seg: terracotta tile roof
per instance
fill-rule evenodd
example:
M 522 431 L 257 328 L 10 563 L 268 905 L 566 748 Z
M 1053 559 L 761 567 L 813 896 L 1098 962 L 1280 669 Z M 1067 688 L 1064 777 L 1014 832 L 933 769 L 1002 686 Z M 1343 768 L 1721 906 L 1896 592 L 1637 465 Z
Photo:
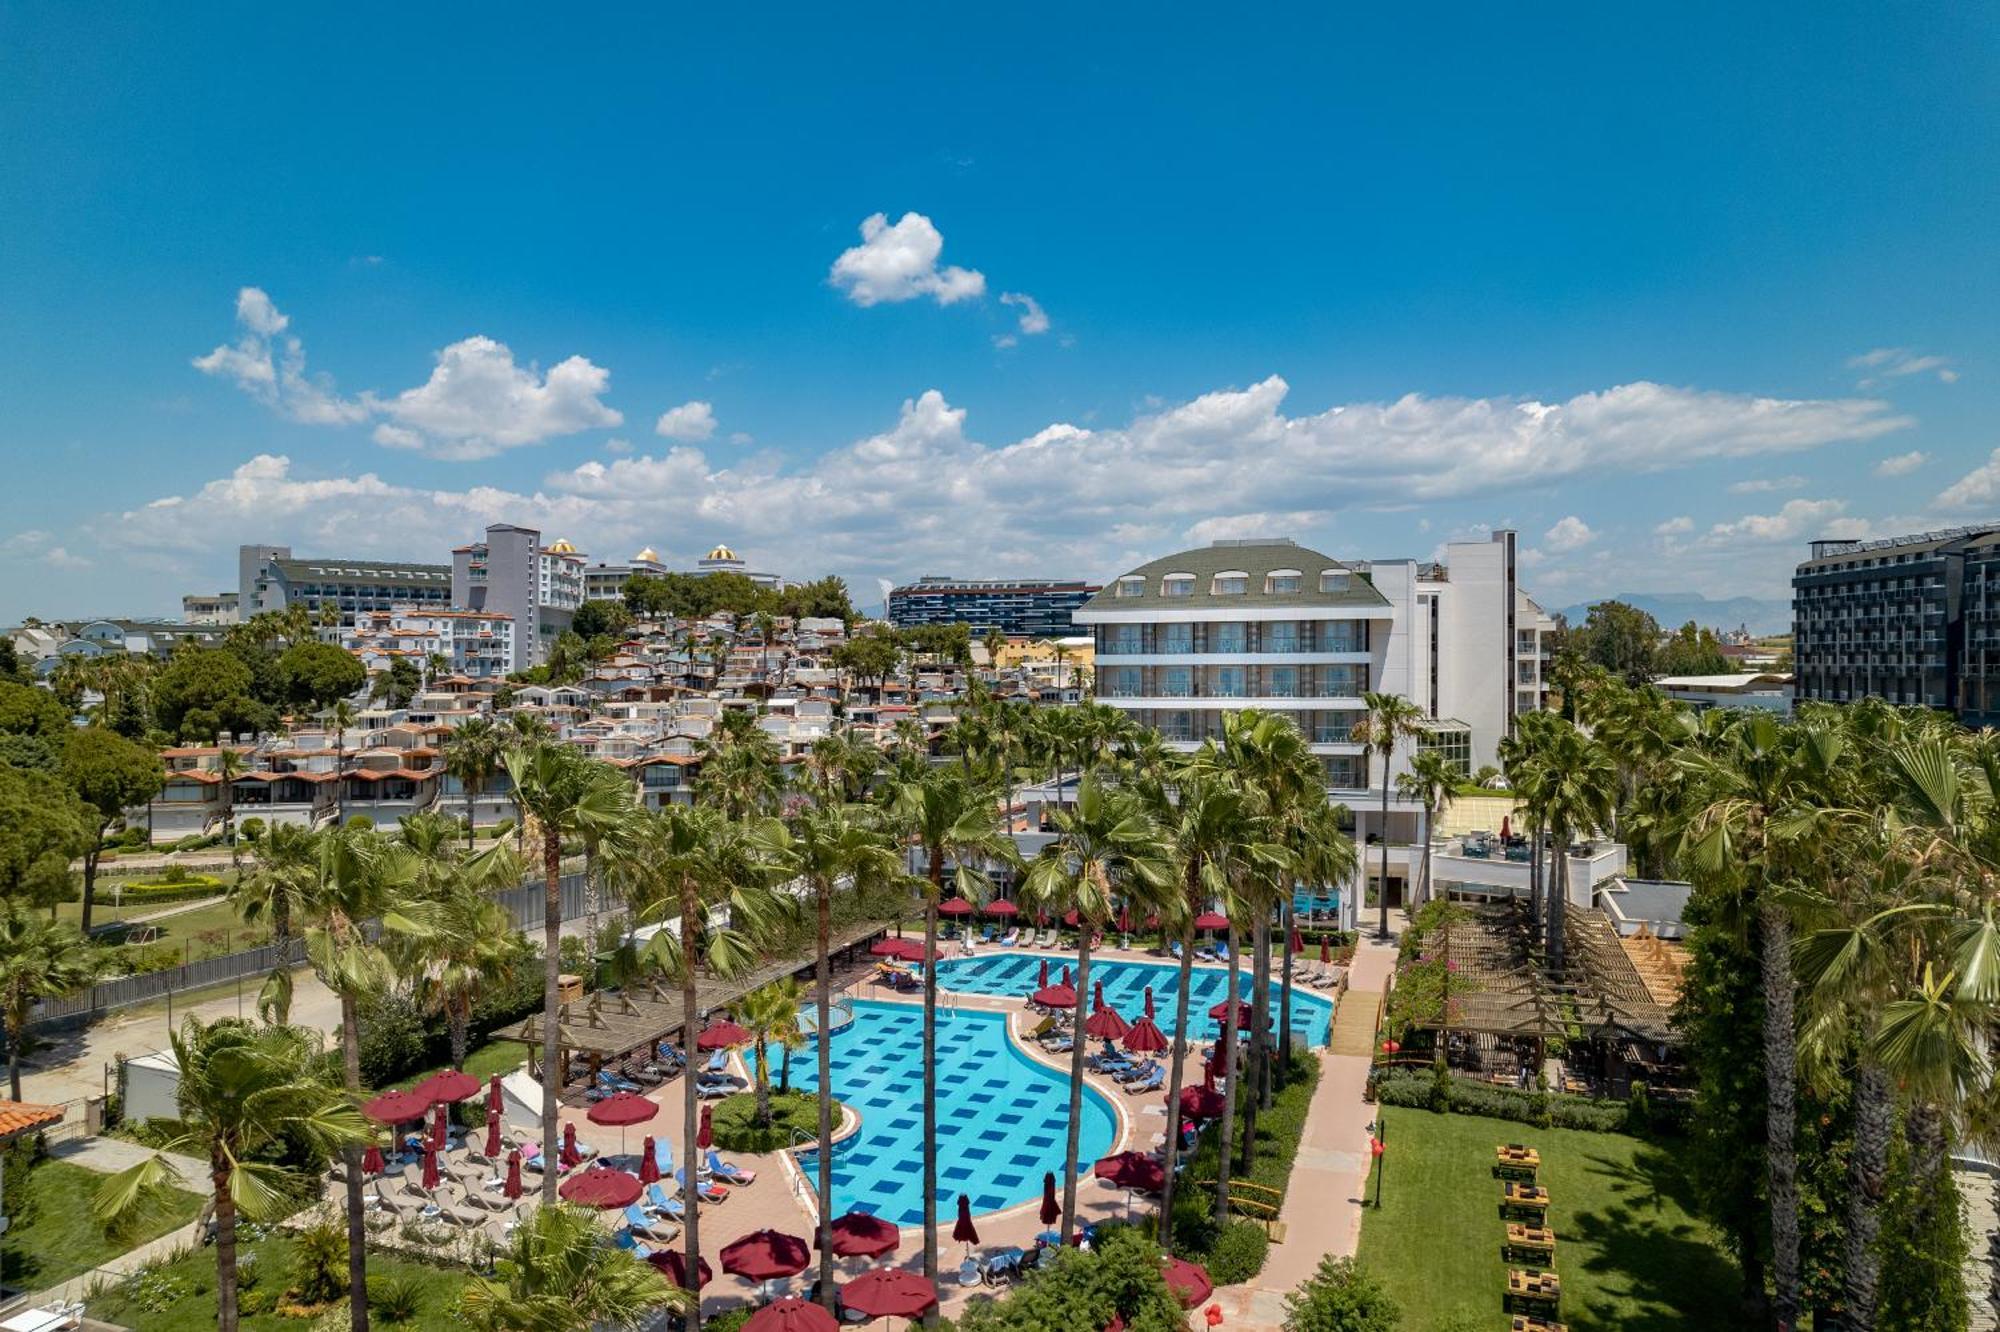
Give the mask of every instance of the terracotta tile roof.
M 65 1113 L 62 1108 L 0 1099 L 0 1140 L 8 1139 L 58 1123 L 63 1119 Z

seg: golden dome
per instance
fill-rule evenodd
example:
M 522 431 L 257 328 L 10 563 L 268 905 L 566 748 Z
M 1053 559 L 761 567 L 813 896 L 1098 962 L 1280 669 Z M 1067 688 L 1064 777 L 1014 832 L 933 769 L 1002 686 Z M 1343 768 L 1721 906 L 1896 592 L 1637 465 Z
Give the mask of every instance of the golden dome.
M 655 549 L 649 546 L 640 551 L 632 558 L 634 563 L 660 563 L 660 557 Z
M 576 548 L 567 538 L 559 538 L 548 548 L 550 553 L 567 555 L 576 553 Z
M 734 552 L 725 545 L 719 544 L 711 550 L 706 558 L 712 561 L 724 560 L 731 561 L 737 558 Z

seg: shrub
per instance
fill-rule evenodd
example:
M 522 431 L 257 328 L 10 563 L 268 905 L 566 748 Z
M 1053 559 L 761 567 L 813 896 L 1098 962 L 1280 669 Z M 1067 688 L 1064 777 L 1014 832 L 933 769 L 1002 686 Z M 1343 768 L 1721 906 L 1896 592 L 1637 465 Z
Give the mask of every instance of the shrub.
M 751 1306 L 743 1306 L 703 1319 L 703 1327 L 709 1332 L 738 1332 L 756 1310 Z
M 1001 1301 L 969 1303 L 958 1321 L 963 1332 L 1046 1332 L 1050 1329 L 1094 1329 L 1104 1327 L 1116 1314 L 1131 1332 L 1168 1332 L 1186 1327 L 1185 1315 L 1162 1279 L 1159 1249 L 1136 1230 L 1122 1230 L 1107 1235 L 1089 1252 L 1069 1248 L 1044 1259 L 1031 1279 L 1016 1287 Z
M 161 883 L 171 885 L 177 885 L 185 883 L 190 876 L 189 871 L 183 866 L 179 864 L 170 864 L 163 871 L 160 878 Z
M 1239 1284 L 1249 1280 L 1260 1272 L 1265 1261 L 1268 1247 L 1268 1237 L 1262 1225 L 1249 1221 L 1236 1221 L 1222 1228 L 1209 1251 L 1205 1264 L 1216 1286 Z
M 394 1324 L 408 1322 L 416 1317 L 421 1307 L 424 1286 L 414 1275 L 405 1274 L 373 1277 L 367 1281 L 370 1309 L 386 1322 Z
M 1400 1308 L 1387 1292 L 1352 1259 L 1324 1257 L 1315 1273 L 1286 1297 L 1285 1332 L 1395 1332 L 1400 1324 Z
M 419 1011 L 407 998 L 391 995 L 365 1001 L 358 1010 L 360 1072 L 365 1085 L 374 1087 L 387 1086 L 408 1074 L 440 1062 L 447 1049 L 441 1030 L 430 1029 Z
M 245 841 L 254 844 L 260 841 L 265 831 L 267 825 L 261 817 L 252 816 L 242 820 L 238 826 L 239 837 Z
M 1633 1114 L 1625 1102 L 1486 1086 L 1451 1077 L 1444 1092 L 1449 1110 L 1543 1126 L 1602 1132 L 1628 1131 Z M 1398 1072 L 1379 1076 L 1374 1087 L 1377 1104 L 1406 1108 L 1438 1110 L 1439 1087 L 1432 1074 Z
M 346 1294 L 347 1240 L 342 1224 L 327 1220 L 299 1230 L 294 1241 L 292 1275 L 289 1291 L 301 1305 L 315 1306 L 333 1302 Z
M 817 1097 L 811 1094 L 797 1091 L 783 1094 L 773 1091 L 771 1095 L 772 1121 L 767 1127 L 755 1123 L 755 1093 L 740 1093 L 721 1100 L 713 1108 L 711 1125 L 716 1147 L 725 1152 L 764 1153 L 781 1150 L 790 1146 L 794 1131 L 817 1135 Z M 836 1129 L 841 1121 L 841 1112 L 837 1101 L 833 1112 Z
M 361 814 L 349 815 L 345 822 L 345 826 L 350 830 L 369 831 L 375 828 L 375 822 L 371 817 Z

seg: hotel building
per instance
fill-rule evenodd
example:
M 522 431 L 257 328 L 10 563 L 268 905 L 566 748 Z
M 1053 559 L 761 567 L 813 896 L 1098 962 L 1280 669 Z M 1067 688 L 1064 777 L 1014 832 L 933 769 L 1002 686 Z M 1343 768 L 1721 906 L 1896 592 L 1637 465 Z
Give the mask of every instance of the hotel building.
M 360 558 L 295 558 L 289 546 L 240 545 L 237 613 L 243 621 L 264 611 L 281 611 L 300 603 L 316 615 L 328 605 L 337 608 L 341 627 L 352 627 L 358 614 L 402 607 L 429 607 L 441 609 L 453 604 L 452 568 L 448 565 L 400 563 Z
M 522 670 L 543 663 L 556 638 L 569 627 L 574 614 L 584 600 L 586 558 L 564 539 L 544 548 L 539 531 L 509 524 L 491 524 L 486 530 L 484 540 L 454 549 L 450 580 L 451 606 L 509 618 L 514 623 L 509 671 Z
M 514 620 L 508 616 L 482 612 L 409 608 L 385 612 L 371 612 L 361 616 L 358 625 L 342 632 L 341 645 L 356 655 L 370 672 L 385 671 L 396 658 L 410 659 L 422 670 L 433 657 L 443 658 L 450 673 L 476 679 L 494 679 L 506 675 L 514 658 Z
M 995 630 L 1009 637 L 1052 639 L 1074 635 L 1073 613 L 1101 589 L 1083 581 L 970 579 L 926 576 L 911 584 L 895 588 L 888 594 L 886 611 L 889 622 L 897 626 L 964 623 L 978 636 Z

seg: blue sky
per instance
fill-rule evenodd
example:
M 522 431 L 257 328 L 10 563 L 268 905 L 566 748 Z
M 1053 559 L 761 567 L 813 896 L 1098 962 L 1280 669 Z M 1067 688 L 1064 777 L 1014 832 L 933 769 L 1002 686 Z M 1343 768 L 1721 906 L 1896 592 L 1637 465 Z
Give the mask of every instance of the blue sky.
M 1425 556 L 1448 537 L 1506 524 L 1522 531 L 1532 588 L 1551 606 L 1628 590 L 1776 596 L 1812 535 L 1882 533 L 1999 515 L 2000 19 L 1990 7 L 1470 7 L 1408 15 L 1380 6 L 1265 14 L 1204 6 L 631 10 L 178 7 L 0 7 L 0 358 L 0 616 L 169 612 L 182 592 L 231 586 L 238 542 L 284 541 L 310 553 L 433 559 L 492 519 L 529 522 L 606 558 L 649 544 L 682 561 L 725 539 L 765 569 L 846 575 L 867 603 L 878 581 L 930 573 L 1101 576 L 1209 536 L 1279 531 L 1343 556 Z

